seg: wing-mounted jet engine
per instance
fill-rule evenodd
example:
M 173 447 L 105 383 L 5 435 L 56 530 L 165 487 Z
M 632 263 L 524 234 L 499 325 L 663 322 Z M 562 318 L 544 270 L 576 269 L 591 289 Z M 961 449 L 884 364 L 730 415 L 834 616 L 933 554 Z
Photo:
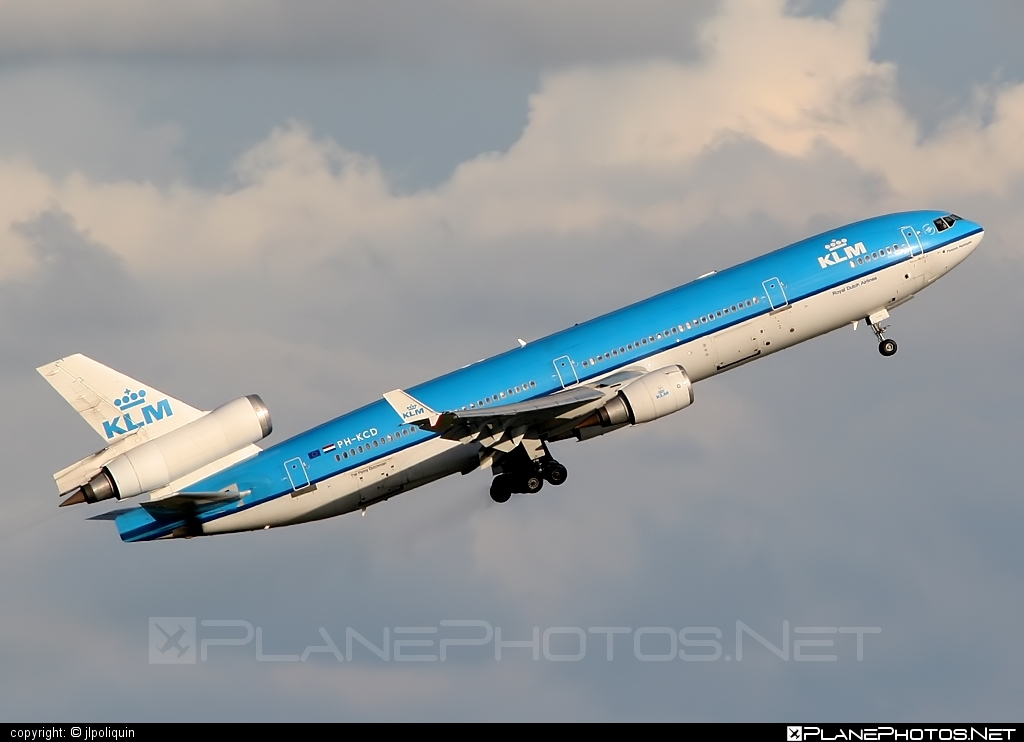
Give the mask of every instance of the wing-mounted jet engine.
M 627 384 L 608 402 L 576 427 L 577 435 L 582 439 L 595 437 L 627 425 L 635 425 L 652 421 L 678 411 L 690 405 L 694 399 L 691 380 L 682 366 L 673 365 L 652 371 Z

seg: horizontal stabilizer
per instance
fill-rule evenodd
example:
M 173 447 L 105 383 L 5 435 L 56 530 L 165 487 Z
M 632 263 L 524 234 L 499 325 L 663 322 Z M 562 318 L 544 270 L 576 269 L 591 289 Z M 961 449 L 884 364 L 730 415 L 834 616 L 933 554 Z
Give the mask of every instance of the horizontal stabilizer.
M 135 510 L 137 508 L 118 508 L 87 518 L 90 521 L 116 521 L 117 517 L 125 513 Z
M 236 501 L 250 492 L 224 491 L 217 492 L 182 492 L 158 499 L 140 503 L 147 511 L 154 514 L 161 512 L 187 510 L 197 506 L 219 503 Z

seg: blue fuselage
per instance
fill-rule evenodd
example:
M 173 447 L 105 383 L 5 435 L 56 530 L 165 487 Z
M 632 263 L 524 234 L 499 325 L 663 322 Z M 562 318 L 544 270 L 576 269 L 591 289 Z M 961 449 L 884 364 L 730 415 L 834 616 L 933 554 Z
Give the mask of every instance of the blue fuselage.
M 851 224 L 804 240 L 541 339 L 426 382 L 406 391 L 435 410 L 475 410 L 544 396 L 599 378 L 624 367 L 657 367 L 661 355 L 680 361 L 695 381 L 867 316 L 870 311 L 899 305 L 971 252 L 983 236 L 982 226 L 960 218 L 947 227 L 944 212 L 922 211 L 887 215 Z M 204 493 L 234 487 L 247 494 L 238 501 L 212 506 L 191 516 L 200 524 L 211 524 L 327 481 L 334 481 L 412 447 L 428 445 L 437 434 L 405 424 L 384 400 L 379 400 L 290 438 L 185 489 Z M 159 518 L 140 508 L 116 517 L 122 540 L 133 541 L 167 537 L 186 524 L 183 518 Z M 749 338 L 750 352 L 741 347 L 735 362 L 716 341 L 736 327 L 758 327 L 763 339 Z M 942 259 L 925 272 L 925 257 L 943 255 Z M 781 318 L 791 309 L 792 320 Z M 951 254 L 960 245 L 963 255 Z

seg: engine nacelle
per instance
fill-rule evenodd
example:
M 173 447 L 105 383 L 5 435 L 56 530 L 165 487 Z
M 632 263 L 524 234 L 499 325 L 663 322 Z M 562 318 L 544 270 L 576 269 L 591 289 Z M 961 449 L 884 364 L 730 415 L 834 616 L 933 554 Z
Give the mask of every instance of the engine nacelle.
M 652 371 L 627 385 L 597 413 L 602 426 L 611 427 L 626 424 L 638 424 L 648 422 L 675 412 L 688 406 L 693 402 L 692 384 L 684 369 L 680 366 L 674 365 Z
M 194 421 L 119 455 L 110 462 L 79 491 L 86 502 L 96 502 L 114 497 L 124 499 L 160 488 L 179 478 L 262 439 L 271 433 L 272 427 L 269 411 L 258 395 L 251 395 L 229 402 Z

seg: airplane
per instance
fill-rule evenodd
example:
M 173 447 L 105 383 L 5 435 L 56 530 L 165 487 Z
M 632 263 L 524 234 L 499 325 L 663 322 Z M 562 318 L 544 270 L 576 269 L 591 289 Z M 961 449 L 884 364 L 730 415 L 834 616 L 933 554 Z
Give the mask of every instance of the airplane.
M 239 398 L 208 412 L 196 409 L 78 353 L 37 369 L 101 436 L 106 447 L 53 475 L 65 506 L 142 497 L 141 505 L 96 516 L 114 521 L 123 541 L 131 542 L 266 529 L 352 513 L 452 474 L 491 469 L 490 497 L 497 502 L 567 482 L 568 471 L 551 456 L 550 444 L 569 439 L 584 441 L 675 413 L 693 403 L 695 383 L 832 331 L 864 321 L 874 334 L 882 357 L 895 355 L 898 345 L 886 335 L 889 313 L 961 263 L 984 239 L 981 225 L 945 211 L 912 211 L 881 216 L 839 227 L 572 327 L 412 387 L 386 392 L 381 399 L 262 450 L 256 444 L 273 431 L 269 411 L 257 394 Z
M 185 630 L 182 626 L 172 635 L 164 629 L 158 624 L 156 624 L 157 629 L 164 635 L 166 641 L 158 650 L 161 654 L 165 654 L 172 649 L 177 651 L 177 657 L 180 658 L 188 651 L 189 647 L 185 647 L 181 646 L 180 641 L 185 634 Z

